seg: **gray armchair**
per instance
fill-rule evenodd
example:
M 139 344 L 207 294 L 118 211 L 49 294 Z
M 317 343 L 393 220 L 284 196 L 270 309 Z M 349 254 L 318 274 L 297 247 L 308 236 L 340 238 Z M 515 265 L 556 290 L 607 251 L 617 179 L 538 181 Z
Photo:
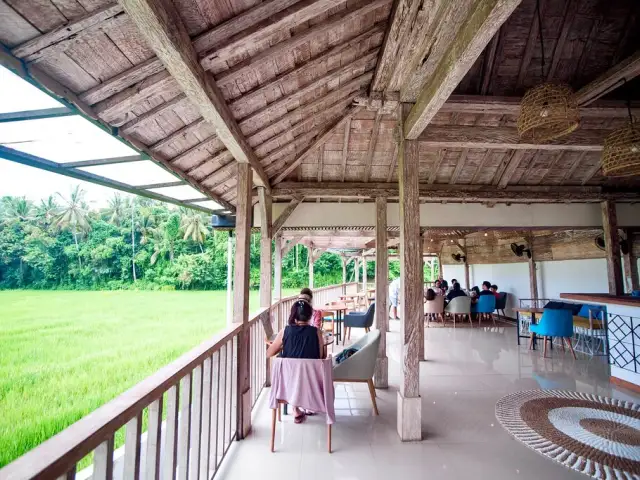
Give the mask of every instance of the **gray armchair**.
M 375 313 L 375 302 L 371 303 L 371 304 L 366 312 L 353 312 L 346 315 L 344 319 L 345 335 L 345 340 L 347 337 L 350 339 L 351 328 L 364 328 L 366 333 L 369 333 L 370 329 L 372 326 Z
M 333 371 L 334 382 L 360 382 L 368 384 L 375 415 L 379 415 L 376 400 L 375 388 L 373 382 L 373 378 L 378 351 L 380 340 L 380 332 L 376 330 L 368 333 L 351 346 L 359 350 L 342 363 L 334 366 Z

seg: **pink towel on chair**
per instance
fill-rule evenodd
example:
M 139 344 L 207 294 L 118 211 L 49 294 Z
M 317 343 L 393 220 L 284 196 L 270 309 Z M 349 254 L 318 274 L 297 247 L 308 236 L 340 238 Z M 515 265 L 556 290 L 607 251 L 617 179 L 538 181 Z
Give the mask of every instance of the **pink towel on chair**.
M 297 407 L 320 413 L 327 413 L 327 424 L 335 423 L 333 374 L 332 359 L 319 360 L 282 358 L 277 357 L 272 360 L 271 374 L 270 408 L 277 409 L 277 401 L 281 400 Z

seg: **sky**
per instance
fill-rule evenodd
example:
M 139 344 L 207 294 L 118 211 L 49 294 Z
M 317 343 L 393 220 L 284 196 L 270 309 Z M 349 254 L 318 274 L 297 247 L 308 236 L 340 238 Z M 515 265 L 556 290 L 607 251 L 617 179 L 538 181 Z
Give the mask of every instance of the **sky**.
M 135 155 L 137 152 L 84 118 L 76 115 L 63 117 L 15 122 L 0 123 L 0 145 L 61 163 Z M 105 207 L 116 190 L 54 173 L 23 165 L 0 158 L 0 196 L 24 196 L 37 203 L 51 195 L 67 195 L 74 186 L 80 184 L 87 193 L 86 198 L 94 208 Z M 0 67 L 0 113 L 62 107 L 59 102 L 5 68 Z M 86 171 L 130 185 L 138 185 L 169 182 L 177 180 L 175 176 L 151 161 L 134 162 L 81 168 Z M 154 190 L 158 193 L 181 200 L 203 197 L 189 185 Z M 212 201 L 199 204 L 211 208 L 220 208 Z

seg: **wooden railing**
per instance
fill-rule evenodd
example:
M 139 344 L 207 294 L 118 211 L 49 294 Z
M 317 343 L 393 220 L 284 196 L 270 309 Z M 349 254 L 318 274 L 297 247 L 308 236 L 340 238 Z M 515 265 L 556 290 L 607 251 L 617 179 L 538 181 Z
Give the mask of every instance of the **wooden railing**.
M 122 478 L 127 479 L 208 480 L 217 472 L 231 444 L 238 436 L 238 410 L 241 406 L 241 397 L 238 393 L 238 374 L 239 344 L 244 325 L 237 325 L 222 332 L 193 349 L 121 395 L 93 412 L 0 470 L 0 480 L 44 478 L 74 480 L 78 463 L 93 453 L 93 479 L 113 479 L 115 465 L 122 466 Z M 274 328 L 284 326 L 295 297 L 289 297 L 274 303 L 271 308 L 260 309 L 247 324 L 251 405 L 255 405 L 268 379 L 263 322 L 271 321 Z M 314 290 L 318 302 L 332 301 L 351 288 L 351 283 Z M 125 431 L 124 458 L 114 459 L 114 438 L 122 427 Z M 145 418 L 147 423 L 146 434 L 142 433 Z

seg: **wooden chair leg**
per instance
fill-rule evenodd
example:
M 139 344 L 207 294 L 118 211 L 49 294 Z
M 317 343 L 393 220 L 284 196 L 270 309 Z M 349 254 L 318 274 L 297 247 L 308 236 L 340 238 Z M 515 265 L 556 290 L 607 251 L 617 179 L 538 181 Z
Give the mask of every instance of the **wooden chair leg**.
M 533 348 L 534 339 L 535 333 L 531 332 L 530 331 L 529 346 L 528 344 L 529 350 L 532 350 Z
M 565 346 L 565 339 L 564 337 L 560 337 L 561 339 L 561 343 L 563 352 L 565 352 L 566 351 Z
M 576 355 L 572 345 L 572 342 L 570 337 L 566 337 L 566 340 L 569 346 L 569 347 L 574 359 L 576 359 Z
M 372 379 L 369 379 L 367 382 L 369 389 L 375 415 L 378 417 L 379 413 L 376 400 L 376 394 L 374 384 Z
M 272 425 L 271 434 L 270 447 L 272 454 L 275 450 L 275 441 L 276 421 L 276 417 L 277 413 L 275 408 L 272 411 Z
M 327 432 L 328 436 L 327 440 L 328 444 L 328 453 L 332 453 L 332 426 L 330 423 L 327 427 Z
M 544 345 L 543 350 L 543 357 L 546 358 L 547 356 L 547 342 L 548 338 L 549 337 L 545 336 L 543 338 Z

